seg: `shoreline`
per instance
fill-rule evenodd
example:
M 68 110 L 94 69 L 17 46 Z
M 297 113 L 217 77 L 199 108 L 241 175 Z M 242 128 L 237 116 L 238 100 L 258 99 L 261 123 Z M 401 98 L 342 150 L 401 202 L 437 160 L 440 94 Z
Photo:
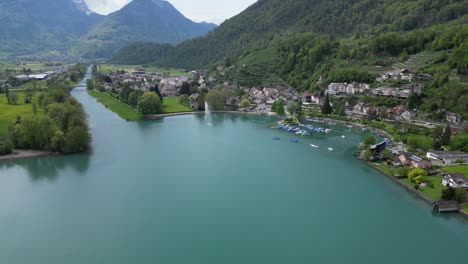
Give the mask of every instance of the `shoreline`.
M 400 186 L 407 191 L 415 195 L 420 199 L 432 206 L 436 201 L 434 201 L 426 196 L 421 192 L 407 185 L 399 179 L 385 172 L 371 162 L 365 162 L 365 163 L 379 172 Z M 464 212 L 460 207 L 457 213 L 461 216 L 467 220 L 468 220 L 468 212 Z
M 54 152 L 46 151 L 25 150 L 17 150 L 15 149 L 11 154 L 0 156 L 0 161 L 5 161 L 18 160 L 34 158 L 52 156 L 57 156 L 60 154 Z

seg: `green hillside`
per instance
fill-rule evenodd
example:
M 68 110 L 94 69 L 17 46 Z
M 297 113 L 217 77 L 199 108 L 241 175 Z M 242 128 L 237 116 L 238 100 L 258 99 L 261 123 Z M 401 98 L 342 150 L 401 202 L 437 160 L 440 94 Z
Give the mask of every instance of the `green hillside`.
M 238 15 L 228 20 L 204 37 L 186 41 L 163 53 L 159 54 L 152 53 L 145 62 L 166 66 L 181 68 L 200 68 L 215 62 L 221 62 L 227 58 L 235 58 L 250 50 L 267 46 L 275 39 L 288 34 L 304 32 L 311 32 L 319 34 L 331 34 L 341 37 L 348 37 L 356 34 L 360 36 L 370 36 L 384 32 L 403 32 L 458 19 L 468 13 L 468 0 L 443 0 L 439 1 L 427 0 L 287 0 L 260 0 Z M 121 56 L 125 53 L 121 52 L 114 57 L 114 61 L 122 62 Z M 161 49 L 157 43 L 152 45 L 155 50 Z M 125 49 L 127 58 L 133 50 Z M 134 53 L 132 57 L 144 57 L 139 53 Z M 146 50 L 152 50 L 147 45 Z

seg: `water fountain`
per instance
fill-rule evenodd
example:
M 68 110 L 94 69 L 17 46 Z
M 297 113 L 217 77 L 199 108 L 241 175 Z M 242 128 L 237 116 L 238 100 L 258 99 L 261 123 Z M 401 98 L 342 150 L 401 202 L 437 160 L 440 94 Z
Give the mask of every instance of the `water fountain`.
M 207 125 L 211 126 L 212 124 L 212 122 L 211 111 L 210 111 L 208 103 L 205 100 L 205 121 Z

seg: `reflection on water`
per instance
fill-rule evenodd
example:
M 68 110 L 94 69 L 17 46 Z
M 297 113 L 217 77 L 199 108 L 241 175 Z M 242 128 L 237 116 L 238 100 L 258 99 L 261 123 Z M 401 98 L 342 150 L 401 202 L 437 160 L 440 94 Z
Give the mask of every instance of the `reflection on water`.
M 70 169 L 77 172 L 80 175 L 84 175 L 88 171 L 90 162 L 90 154 L 80 154 L 76 155 L 53 157 L 48 157 L 38 158 L 0 162 L 0 169 L 7 168 L 20 167 L 26 170 L 29 176 L 32 181 L 41 181 L 43 180 L 54 181 L 61 175 L 65 175 L 63 172 Z

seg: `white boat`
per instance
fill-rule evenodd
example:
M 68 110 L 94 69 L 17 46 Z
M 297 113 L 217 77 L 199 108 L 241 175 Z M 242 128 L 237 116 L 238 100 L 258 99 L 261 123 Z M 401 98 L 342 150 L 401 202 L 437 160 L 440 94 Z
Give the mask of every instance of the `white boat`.
M 346 136 L 344 135 L 340 136 L 343 138 L 346 138 Z
M 327 149 L 330 151 L 334 151 L 334 149 L 330 147 L 330 148 Z
M 319 148 L 319 146 L 312 144 L 309 145 L 313 148 Z

